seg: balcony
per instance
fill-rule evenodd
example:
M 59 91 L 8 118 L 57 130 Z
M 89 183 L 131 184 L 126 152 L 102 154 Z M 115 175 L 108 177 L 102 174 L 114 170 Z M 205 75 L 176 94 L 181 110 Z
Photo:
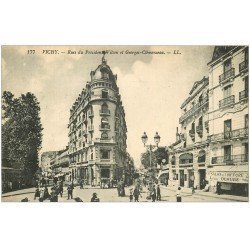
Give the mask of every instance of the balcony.
M 209 100 L 208 101 L 208 96 L 207 96 L 200 102 L 199 102 L 193 106 L 193 107 L 180 117 L 179 122 L 181 123 L 190 116 L 194 114 L 194 113 L 198 111 L 207 104 L 208 104 Z
M 203 133 L 203 125 L 201 124 L 197 126 L 196 127 L 196 131 L 199 136 L 202 137 Z
M 235 103 L 235 96 L 233 95 L 231 96 L 230 96 L 219 101 L 219 108 L 221 108 L 225 107 L 229 105 L 231 105 Z
M 245 72 L 248 68 L 248 61 L 246 60 L 242 62 L 239 64 L 239 72 L 241 73 Z
M 219 82 L 222 83 L 223 83 L 234 78 L 235 74 L 235 70 L 236 69 L 232 68 L 228 70 L 224 72 L 224 73 L 219 76 Z
M 104 124 L 106 125 L 100 125 L 99 127 L 100 131 L 106 131 L 110 130 L 110 125 L 108 124 Z
M 215 164 L 232 165 L 242 163 L 247 163 L 248 161 L 248 155 L 246 154 L 242 154 L 238 155 L 230 155 L 224 156 L 212 157 L 212 159 L 211 163 L 214 164 Z
M 195 132 L 192 128 L 190 131 L 189 129 L 189 135 L 192 139 L 193 141 L 195 138 Z
M 248 138 L 248 128 L 241 128 L 243 129 L 239 129 L 226 132 L 212 135 L 210 136 L 210 140 L 213 142 L 218 141 L 222 141 L 226 140 L 235 139 Z
M 242 90 L 244 91 L 239 92 L 239 99 L 240 101 L 246 98 L 248 98 L 248 91 L 246 90 Z
M 100 110 L 100 115 L 105 116 L 110 116 L 110 110 L 108 109 L 104 110 Z

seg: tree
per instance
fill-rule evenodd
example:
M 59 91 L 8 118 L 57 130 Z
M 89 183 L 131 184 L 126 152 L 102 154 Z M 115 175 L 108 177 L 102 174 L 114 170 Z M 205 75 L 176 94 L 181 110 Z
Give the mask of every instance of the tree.
M 156 150 L 151 152 L 151 168 L 156 167 L 157 164 L 161 164 L 163 159 L 168 160 L 168 156 L 165 147 L 158 147 Z M 142 165 L 146 168 L 149 168 L 150 166 L 150 153 L 147 149 L 147 151 L 141 154 L 141 161 Z
M 19 98 L 15 98 L 11 92 L 5 91 L 4 90 L 2 98 L 3 103 L 2 106 L 3 112 L 2 135 L 2 150 L 3 154 L 2 159 L 2 164 L 5 166 L 21 169 L 24 184 L 30 185 L 35 174 L 38 168 L 39 160 L 38 154 L 41 147 L 42 139 L 42 127 L 40 119 L 40 108 L 39 103 L 35 95 L 29 92 L 20 96 Z

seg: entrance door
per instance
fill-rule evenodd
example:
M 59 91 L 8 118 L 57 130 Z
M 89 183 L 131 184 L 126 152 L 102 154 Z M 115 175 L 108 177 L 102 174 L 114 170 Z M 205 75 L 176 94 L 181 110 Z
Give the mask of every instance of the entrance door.
M 199 170 L 200 178 L 200 189 L 204 189 L 206 185 L 206 170 L 205 169 L 201 169 Z
M 180 170 L 179 173 L 180 171 L 180 186 L 183 187 L 184 187 L 184 170 Z

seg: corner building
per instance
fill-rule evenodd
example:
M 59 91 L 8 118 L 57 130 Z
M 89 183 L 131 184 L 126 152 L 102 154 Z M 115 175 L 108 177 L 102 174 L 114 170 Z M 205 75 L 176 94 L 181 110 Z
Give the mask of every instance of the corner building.
M 182 114 L 179 120 L 181 127 L 181 131 L 179 132 L 177 127 L 176 138 L 176 142 L 169 147 L 170 158 L 169 171 L 169 185 L 185 187 L 190 188 L 194 187 L 200 189 L 204 188 L 205 186 L 206 173 L 208 164 L 208 137 L 209 133 L 208 122 L 208 115 L 209 101 L 208 94 L 209 80 L 207 76 L 202 79 L 194 83 L 189 95 L 181 106 Z
M 104 182 L 125 178 L 127 153 L 126 149 L 127 129 L 125 118 L 125 114 L 121 99 L 117 85 L 117 75 L 113 74 L 103 55 L 102 62 L 95 71 L 90 72 L 91 81 L 86 83 L 86 88 L 84 88 L 70 110 L 69 131 L 69 146 L 70 172 L 72 180 L 78 180 L 83 179 L 87 185 L 100 185 Z
M 214 50 L 213 57 L 209 64 L 209 98 L 210 102 L 209 109 L 210 152 L 210 167 L 207 178 L 210 183 L 211 187 L 215 187 L 219 181 L 223 191 L 231 194 L 244 195 L 248 195 L 248 117 L 248 94 L 249 74 L 248 59 L 249 55 L 247 46 L 216 46 Z

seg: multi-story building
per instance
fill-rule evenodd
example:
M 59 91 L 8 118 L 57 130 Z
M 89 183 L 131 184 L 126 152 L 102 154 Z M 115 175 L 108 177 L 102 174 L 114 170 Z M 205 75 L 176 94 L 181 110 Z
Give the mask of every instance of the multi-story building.
M 209 67 L 209 123 L 210 145 L 210 169 L 206 178 L 210 182 L 211 186 L 216 186 L 217 182 L 221 182 L 221 188 L 231 193 L 242 194 L 247 194 L 248 184 L 248 95 L 248 84 L 249 80 L 248 69 L 248 47 L 244 46 L 216 46 L 213 55 L 211 62 L 208 63 Z
M 50 162 L 51 164 L 51 159 L 55 158 L 55 157 L 57 153 L 57 151 L 46 151 L 48 152 L 43 152 L 41 155 L 41 163 L 40 168 L 41 166 L 42 171 L 46 173 L 50 168 L 51 167 Z
M 55 156 L 51 159 L 50 164 L 50 169 L 51 169 L 54 176 L 58 175 L 62 175 L 61 176 L 69 174 L 69 160 L 68 151 L 68 147 L 66 147 L 66 149 L 58 151 L 57 152 Z
M 182 114 L 179 120 L 181 127 L 181 131 L 176 133 L 176 142 L 169 147 L 169 185 L 175 185 L 185 187 L 192 187 L 203 188 L 205 184 L 206 172 L 208 163 L 208 159 L 207 155 L 208 151 L 208 135 L 209 131 L 208 126 L 208 112 L 209 102 L 208 93 L 209 81 L 208 77 L 205 77 L 199 81 L 195 82 L 190 92 L 188 97 L 181 106 Z
M 125 114 L 121 99 L 117 85 L 117 75 L 113 74 L 103 55 L 102 62 L 95 71 L 90 71 L 91 81 L 87 82 L 86 86 L 79 95 L 77 99 L 74 103 L 70 111 L 69 130 L 69 151 L 71 174 L 73 179 L 84 179 L 88 184 L 99 185 L 104 181 L 115 179 L 117 180 L 124 177 L 125 170 L 127 163 L 126 141 L 127 137 L 127 130 L 125 118 Z

